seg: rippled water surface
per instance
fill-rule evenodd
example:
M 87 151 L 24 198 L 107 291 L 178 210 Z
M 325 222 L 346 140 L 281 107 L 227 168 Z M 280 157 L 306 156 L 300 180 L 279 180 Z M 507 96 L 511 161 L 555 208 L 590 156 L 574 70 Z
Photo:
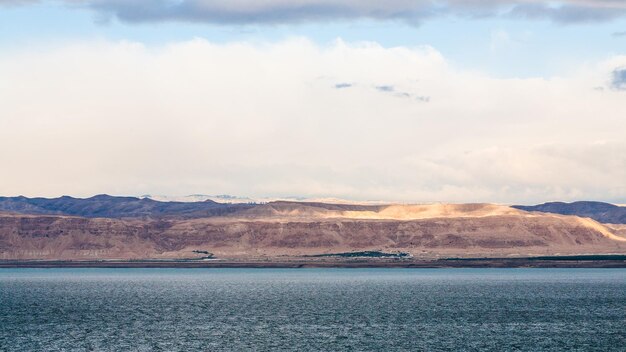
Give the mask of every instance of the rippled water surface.
M 626 351 L 626 269 L 84 269 L 0 269 L 0 351 L 89 351 L 197 351 L 245 350 L 346 351 L 382 350 L 387 351 L 417 350 L 432 351 Z

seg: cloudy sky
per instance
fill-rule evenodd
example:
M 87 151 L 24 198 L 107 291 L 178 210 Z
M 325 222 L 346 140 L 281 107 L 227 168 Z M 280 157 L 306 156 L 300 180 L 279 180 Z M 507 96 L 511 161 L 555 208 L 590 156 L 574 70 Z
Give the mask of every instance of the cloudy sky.
M 332 197 L 356 200 L 531 203 L 555 200 L 600 200 L 626 204 L 626 0 L 507 1 L 333 0 L 0 0 L 0 195 L 57 196 L 65 194 L 82 197 L 95 194 L 140 195 L 232 194 L 255 197 Z

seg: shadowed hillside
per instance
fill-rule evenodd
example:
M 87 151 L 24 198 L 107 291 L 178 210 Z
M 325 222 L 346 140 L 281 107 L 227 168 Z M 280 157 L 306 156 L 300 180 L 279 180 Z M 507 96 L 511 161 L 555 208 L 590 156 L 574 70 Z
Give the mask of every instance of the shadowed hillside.
M 557 202 L 551 202 L 538 205 L 530 206 L 514 205 L 513 208 L 529 211 L 552 213 L 567 215 L 574 215 L 582 217 L 587 217 L 603 223 L 622 224 L 626 224 L 626 207 L 623 207 L 607 203 L 587 201 L 579 201 L 571 203 Z
M 21 196 L 17 197 L 0 197 L 0 211 L 25 214 L 44 215 L 62 215 L 77 216 L 93 218 L 97 217 L 108 218 L 150 218 L 173 217 L 196 218 L 222 215 L 248 208 L 249 204 L 235 204 L 219 203 L 209 200 L 198 202 L 166 202 L 156 201 L 148 198 L 120 197 L 105 195 L 98 195 L 87 199 L 76 198 L 65 196 L 57 198 L 29 198 Z

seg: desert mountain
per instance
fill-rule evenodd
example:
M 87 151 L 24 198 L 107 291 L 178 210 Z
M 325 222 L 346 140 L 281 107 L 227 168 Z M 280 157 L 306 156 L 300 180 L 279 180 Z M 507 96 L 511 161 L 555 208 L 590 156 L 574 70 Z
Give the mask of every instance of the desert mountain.
M 622 224 L 626 224 L 626 207 L 616 205 L 608 203 L 588 201 L 579 201 L 571 203 L 557 202 L 551 202 L 538 205 L 530 206 L 515 205 L 513 208 L 529 211 L 552 213 L 567 215 L 574 215 L 582 217 L 587 217 L 603 223 Z
M 626 253 L 626 225 L 605 225 L 588 218 L 539 212 L 530 212 L 506 206 L 490 204 L 375 205 L 277 202 L 234 208 L 218 203 L 190 203 L 163 205 L 156 211 L 152 203 L 125 197 L 120 204 L 145 205 L 137 208 L 118 205 L 110 212 L 102 203 L 87 210 L 70 207 L 26 209 L 30 214 L 19 213 L 14 206 L 11 213 L 0 213 L 0 259 L 103 259 L 198 258 L 210 253 L 217 258 L 267 260 L 278 258 L 364 251 L 380 251 L 388 253 L 406 253 L 416 258 L 523 256 Z M 197 216 L 197 205 L 205 206 L 206 216 Z M 42 209 L 64 214 L 35 214 Z M 137 218 L 123 213 L 123 209 L 132 209 Z M 109 217 L 95 217 L 96 214 L 116 214 Z M 91 216 L 67 215 L 70 211 Z M 113 201 L 108 198 L 98 197 L 103 201 Z

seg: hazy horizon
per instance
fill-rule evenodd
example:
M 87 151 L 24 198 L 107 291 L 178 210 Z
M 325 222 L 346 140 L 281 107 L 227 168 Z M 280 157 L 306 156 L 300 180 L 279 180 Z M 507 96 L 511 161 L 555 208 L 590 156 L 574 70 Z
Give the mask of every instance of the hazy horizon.
M 138 195 L 101 193 L 84 196 L 77 196 L 64 194 L 57 196 L 27 196 L 22 194 L 16 195 L 0 195 L 0 197 L 6 197 L 10 198 L 17 197 L 53 199 L 65 197 L 69 197 L 77 199 L 87 199 L 100 196 L 104 196 L 117 197 L 121 198 L 126 197 L 142 199 L 150 199 L 162 202 L 201 202 L 207 200 L 211 200 L 220 203 L 255 203 L 259 204 L 278 201 L 299 202 L 311 202 L 333 204 L 369 204 L 373 205 L 398 204 L 414 205 L 423 204 L 465 204 L 478 203 L 504 205 L 535 205 L 556 202 L 570 203 L 575 202 L 598 202 L 611 204 L 626 208 L 626 204 L 602 200 L 592 199 L 584 199 L 568 201 L 558 200 L 560 199 L 549 200 L 539 203 L 524 203 L 520 202 L 516 203 L 488 202 L 460 202 L 430 201 L 425 201 L 365 199 L 351 199 L 332 197 L 315 197 L 289 196 L 281 196 L 271 197 L 267 196 L 255 197 L 250 197 L 243 195 L 219 194 L 210 195 L 206 194 L 174 195 L 164 195 L 148 194 Z

